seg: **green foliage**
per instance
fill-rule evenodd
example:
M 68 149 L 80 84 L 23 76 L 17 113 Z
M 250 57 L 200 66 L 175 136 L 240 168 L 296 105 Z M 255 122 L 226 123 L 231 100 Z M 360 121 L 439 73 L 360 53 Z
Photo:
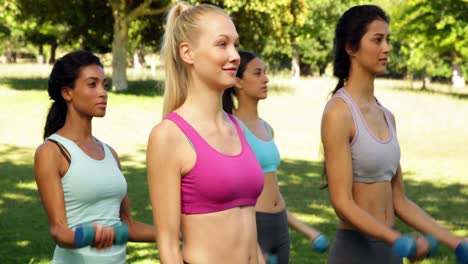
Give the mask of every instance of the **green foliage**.
M 37 45 L 43 45 L 51 43 L 53 41 L 60 45 L 68 45 L 73 48 L 79 48 L 102 52 L 106 52 L 110 51 L 110 44 L 112 40 L 112 13 L 106 1 L 76 0 L 69 1 L 53 0 L 43 0 L 37 1 L 21 0 L 17 0 L 20 8 L 21 12 L 18 18 L 26 23 L 24 30 L 29 41 Z
M 133 51 L 136 47 L 140 47 L 148 51 L 159 51 L 164 31 L 164 19 L 165 13 L 161 12 L 161 13 L 150 16 L 142 16 L 137 18 L 131 22 L 129 29 L 129 37 L 130 45 L 129 50 L 131 54 Z M 166 6 L 170 3 L 170 0 L 166 0 L 164 1 L 156 1 L 159 3 L 159 7 Z
M 102 53 L 109 52 L 113 41 L 115 21 L 125 21 L 125 27 L 128 31 L 128 42 L 127 53 L 132 54 L 137 48 L 145 53 L 159 50 L 163 32 L 165 7 L 175 1 L 169 0 L 108 0 L 104 1 L 86 0 L 9 0 L 0 2 L 0 53 L 29 48 L 28 43 L 39 47 L 46 45 L 58 45 L 70 49 L 82 48 Z M 272 0 L 268 1 L 258 0 L 187 0 L 191 4 L 210 3 L 222 7 L 232 17 L 240 35 L 240 47 L 261 54 L 271 68 L 281 70 L 290 67 L 294 49 L 299 55 L 299 62 L 306 74 L 321 74 L 332 61 L 333 51 L 333 36 L 337 20 L 345 10 L 356 4 L 368 4 L 363 0 Z M 390 30 L 392 34 L 392 50 L 388 68 L 390 76 L 414 75 L 418 76 L 427 75 L 438 78 L 450 78 L 453 65 L 461 65 L 465 78 L 468 78 L 468 24 L 466 20 L 468 12 L 468 2 L 464 0 L 376 0 L 371 2 L 380 6 L 391 16 Z
M 301 27 L 305 22 L 309 11 L 307 2 L 304 0 L 274 0 L 270 1 L 256 0 L 247 1 L 243 0 L 220 0 L 204 1 L 192 0 L 188 3 L 197 4 L 201 2 L 213 4 L 222 7 L 233 19 L 240 36 L 241 49 L 251 50 L 260 53 L 264 50 L 265 46 L 272 42 L 276 45 L 284 46 L 291 44 L 290 35 L 294 28 Z
M 466 19 L 468 12 L 468 3 L 458 0 L 411 0 L 409 1 L 403 1 L 391 9 L 393 25 L 392 29 L 395 33 L 396 37 L 401 43 L 401 54 L 406 61 L 406 66 L 410 72 L 426 71 L 430 76 L 442 76 L 447 78 L 451 76 L 451 66 L 455 64 L 464 64 L 465 78 L 468 72 L 466 63 L 468 56 L 468 26 Z
M 5 51 L 9 51 L 20 43 L 23 33 L 21 29 L 21 24 L 16 20 L 16 16 L 18 15 L 20 11 L 18 6 L 16 2 L 5 1 L 0 4 L 0 53 L 4 53 Z

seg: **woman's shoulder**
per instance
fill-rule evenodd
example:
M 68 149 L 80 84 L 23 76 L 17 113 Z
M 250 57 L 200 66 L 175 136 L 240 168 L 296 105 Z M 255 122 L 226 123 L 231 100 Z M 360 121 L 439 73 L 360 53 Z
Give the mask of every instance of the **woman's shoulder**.
M 36 167 L 38 166 L 42 166 L 41 164 L 45 165 L 48 167 L 54 166 L 58 166 L 61 160 L 62 156 L 58 145 L 50 140 L 46 140 L 40 144 L 36 149 L 34 156 L 34 163 Z
M 338 97 L 332 97 L 327 103 L 324 109 L 323 114 L 323 118 L 339 119 L 343 120 L 352 119 L 352 113 L 350 109 L 350 106 L 345 101 Z
M 159 145 L 165 145 L 170 146 L 174 143 L 180 140 L 184 139 L 184 135 L 182 131 L 178 127 L 175 123 L 170 120 L 164 119 L 151 129 L 149 136 L 149 143 L 156 143 Z

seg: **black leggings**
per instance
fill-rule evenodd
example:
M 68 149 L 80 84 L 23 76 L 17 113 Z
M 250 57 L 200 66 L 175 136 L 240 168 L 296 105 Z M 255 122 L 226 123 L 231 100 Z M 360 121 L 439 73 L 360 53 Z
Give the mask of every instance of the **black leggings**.
M 335 239 L 330 249 L 328 257 L 328 264 L 376 264 L 374 263 L 383 264 L 403 264 L 402 259 L 392 253 L 392 246 L 383 241 L 372 238 L 358 231 L 338 229 L 336 235 Z
M 286 209 L 278 213 L 266 213 L 258 212 L 256 213 L 257 233 L 257 237 L 259 245 L 262 251 L 267 254 L 271 255 L 275 255 L 278 259 L 278 264 L 289 264 L 290 245 L 290 241 Z

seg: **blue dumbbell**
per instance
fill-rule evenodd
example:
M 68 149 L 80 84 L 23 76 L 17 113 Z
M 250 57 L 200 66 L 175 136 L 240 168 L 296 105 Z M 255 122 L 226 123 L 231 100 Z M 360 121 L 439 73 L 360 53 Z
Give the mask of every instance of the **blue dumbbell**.
M 267 253 L 266 256 L 266 263 L 269 264 L 278 264 L 278 257 L 276 255 L 270 254 Z
M 120 223 L 118 224 L 113 226 L 114 230 L 114 244 L 118 245 L 122 245 L 127 243 L 129 236 L 129 230 L 126 224 L 122 223 Z
M 93 225 L 86 224 L 88 225 L 82 225 L 78 226 L 75 230 L 74 242 L 76 247 L 79 248 L 87 246 L 92 246 L 95 238 L 95 234 Z M 114 230 L 114 244 L 120 245 L 124 244 L 128 241 L 129 233 L 128 227 L 124 223 L 120 223 L 113 226 Z
M 437 255 L 438 253 L 438 248 L 439 244 L 437 240 L 432 235 L 428 234 L 427 234 L 423 237 L 425 237 L 429 244 L 429 251 L 427 257 L 433 257 Z
M 392 252 L 402 258 L 408 258 L 410 259 L 416 256 L 417 250 L 416 240 L 410 235 L 406 234 L 399 237 L 395 242 L 392 248 Z M 438 247 L 438 243 L 436 239 L 432 236 L 427 234 L 425 237 L 429 244 L 429 248 L 428 257 L 435 256 L 437 253 Z
M 463 241 L 457 246 L 454 252 L 456 256 L 458 263 L 463 264 L 468 264 L 468 241 Z
M 319 234 L 313 241 L 312 239 L 312 248 L 316 251 L 322 253 L 327 250 L 328 244 L 328 240 L 327 236 L 323 234 Z
M 405 234 L 405 235 L 400 236 L 394 243 L 392 247 L 392 249 L 393 253 L 402 258 L 411 258 L 415 256 L 417 251 L 416 242 L 414 238 L 410 235 Z

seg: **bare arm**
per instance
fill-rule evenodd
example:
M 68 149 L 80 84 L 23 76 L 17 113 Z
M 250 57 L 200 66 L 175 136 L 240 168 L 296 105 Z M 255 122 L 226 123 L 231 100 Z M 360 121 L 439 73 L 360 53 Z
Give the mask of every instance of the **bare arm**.
M 402 175 L 400 167 L 399 166 L 396 177 L 392 180 L 393 204 L 395 213 L 398 217 L 410 226 L 423 233 L 428 233 L 434 236 L 436 239 L 449 246 L 453 251 L 458 244 L 463 240 L 457 237 L 452 233 L 440 225 L 423 210 L 417 205 L 407 198 L 404 193 Z
M 321 132 L 325 155 L 326 167 L 329 190 L 332 204 L 337 215 L 342 221 L 349 223 L 367 235 L 383 240 L 391 244 L 400 236 L 400 233 L 379 222 L 371 215 L 357 205 L 353 198 L 352 189 L 352 166 L 350 140 L 352 136 L 354 126 L 352 116 L 346 104 L 338 99 L 329 103 L 322 118 Z
M 438 240 L 450 247 L 453 251 L 462 240 L 462 238 L 457 237 L 448 230 L 439 224 L 423 210 L 417 205 L 407 198 L 404 192 L 404 187 L 402 171 L 400 165 L 397 170 L 396 174 L 392 181 L 392 191 L 394 211 L 398 217 L 410 226 L 423 233 L 428 233 L 434 236 Z M 390 113 L 392 121 L 395 127 L 395 117 Z
M 136 242 L 156 242 L 156 230 L 154 226 L 137 221 L 134 220 L 131 215 L 130 203 L 129 202 L 128 195 L 126 195 L 122 202 L 120 210 L 120 215 L 121 219 L 129 228 L 129 241 Z
M 170 121 L 164 121 L 151 130 L 147 150 L 147 166 L 149 190 L 153 213 L 154 222 L 156 227 L 156 237 L 160 255 L 160 259 L 162 263 L 183 263 L 182 256 L 179 244 L 179 239 L 181 216 L 181 162 L 177 155 L 177 150 L 173 147 L 180 145 L 180 139 L 174 126 Z
M 320 232 L 314 229 L 308 225 L 304 223 L 298 219 L 288 210 L 287 212 L 288 220 L 288 224 L 297 231 L 302 233 L 308 237 L 311 241 L 315 239 L 320 233 Z
M 134 220 L 131 214 L 131 209 L 129 199 L 127 193 L 121 203 L 120 210 L 120 215 L 121 221 L 127 225 L 129 229 L 129 240 L 135 242 L 154 242 L 156 238 L 156 231 L 154 226 L 150 225 Z M 122 170 L 119 157 L 118 156 L 114 149 L 109 146 L 110 149 L 117 163 L 120 170 Z
M 46 141 L 36 150 L 34 161 L 34 173 L 35 179 L 41 199 L 47 215 L 51 235 L 56 244 L 64 248 L 75 248 L 74 239 L 75 232 L 68 227 L 65 210 L 65 203 L 61 179 L 68 169 L 68 163 L 62 155 L 56 145 L 50 142 Z M 95 227 L 96 236 L 93 246 L 98 249 L 112 246 L 114 233 L 112 228 L 107 228 L 99 225 Z
M 288 225 L 297 231 L 300 232 L 308 237 L 311 241 L 317 237 L 320 233 L 320 232 L 314 229 L 301 221 L 297 218 L 288 210 L 287 211 Z M 273 138 L 274 136 L 274 131 L 270 124 L 265 121 L 264 121 L 270 132 L 272 136 Z M 284 203 L 284 199 L 281 193 L 280 194 L 280 198 Z
M 41 199 L 47 215 L 50 228 L 51 235 L 57 245 L 66 248 L 74 248 L 74 231 L 68 228 L 65 210 L 65 205 L 63 191 L 61 183 L 61 173 L 62 159 L 56 146 L 49 142 L 44 142 L 36 151 L 34 161 L 34 173 L 35 179 Z

